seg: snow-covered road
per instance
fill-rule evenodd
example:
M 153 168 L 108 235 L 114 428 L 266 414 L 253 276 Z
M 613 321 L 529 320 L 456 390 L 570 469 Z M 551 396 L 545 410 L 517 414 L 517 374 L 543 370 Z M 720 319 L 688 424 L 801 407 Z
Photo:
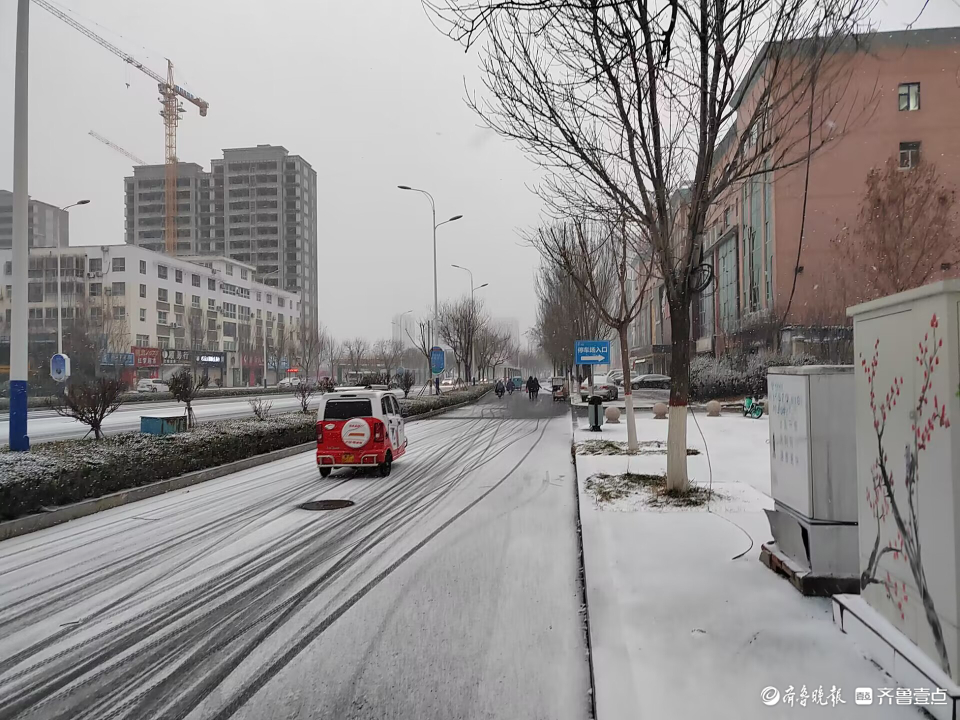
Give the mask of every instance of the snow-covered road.
M 132 718 L 331 718 L 586 718 L 589 682 L 581 620 L 569 414 L 546 399 L 535 406 L 519 396 L 498 401 L 490 396 L 480 404 L 407 426 L 411 449 L 387 480 L 342 472 L 322 481 L 308 453 L 0 543 L 0 718 Z M 323 498 L 353 500 L 355 506 L 325 513 L 300 510 L 297 504 Z
M 90 428 L 73 419 L 59 416 L 53 410 L 37 409 L 28 412 L 28 434 L 32 443 L 37 443 L 83 437 Z M 140 429 L 140 416 L 169 416 L 184 415 L 184 406 L 173 401 L 134 403 L 122 406 L 103 422 L 104 432 L 109 434 Z M 250 405 L 251 395 L 240 398 L 222 398 L 200 399 L 193 403 L 195 414 L 200 421 L 253 416 Z M 261 397 L 273 404 L 272 408 L 275 413 L 299 409 L 299 401 L 290 393 L 265 395 Z M 0 444 L 7 445 L 9 437 L 9 420 L 6 414 L 0 421 Z

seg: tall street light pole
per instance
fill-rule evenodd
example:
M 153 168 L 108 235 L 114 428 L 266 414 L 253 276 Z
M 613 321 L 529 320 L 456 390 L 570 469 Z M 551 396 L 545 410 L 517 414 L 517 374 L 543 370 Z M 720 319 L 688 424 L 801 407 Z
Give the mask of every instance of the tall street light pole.
M 456 215 L 438 224 L 436 218 L 435 200 L 431 194 L 424 190 L 404 185 L 399 185 L 398 188 L 404 190 L 418 192 L 426 196 L 431 204 L 432 216 L 433 238 L 433 264 L 434 286 L 434 315 L 433 326 L 431 329 L 431 346 L 436 345 L 436 337 L 438 318 L 438 291 L 437 268 L 437 251 L 436 232 L 439 227 L 445 224 L 461 219 L 463 215 Z
M 63 354 L 62 341 L 62 298 L 61 287 L 62 283 L 61 270 L 61 263 L 62 247 L 58 231 L 57 246 L 57 343 L 57 354 Z M 84 199 L 63 207 L 59 209 L 63 212 L 72 207 L 89 204 L 90 199 Z
M 28 299 L 27 295 L 28 261 L 28 64 L 29 14 L 30 0 L 18 0 L 15 60 L 13 184 L 12 289 L 10 352 L 10 387 L 9 446 L 11 451 L 29 451 L 29 439 L 27 432 L 28 356 Z
M 470 278 L 471 294 L 471 311 L 474 316 L 473 322 L 476 326 L 476 315 L 474 294 L 476 289 L 487 287 L 490 283 L 484 283 L 476 287 L 474 284 L 472 271 L 465 267 L 453 263 L 451 266 L 468 272 Z M 471 366 L 471 375 L 475 374 L 474 360 L 475 362 L 473 335 L 476 329 L 474 326 L 471 333 L 471 355 L 470 360 Z

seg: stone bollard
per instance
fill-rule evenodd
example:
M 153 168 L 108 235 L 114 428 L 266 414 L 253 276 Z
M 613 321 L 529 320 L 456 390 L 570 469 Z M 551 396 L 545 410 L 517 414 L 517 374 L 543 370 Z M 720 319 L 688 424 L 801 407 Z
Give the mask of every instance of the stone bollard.
M 656 403 L 653 408 L 654 415 L 655 419 L 666 419 L 668 411 L 668 406 L 663 403 Z
M 606 408 L 604 413 L 607 423 L 614 424 L 619 424 L 620 409 L 614 406 L 610 406 Z
M 719 417 L 721 413 L 721 406 L 719 402 L 715 400 L 711 400 L 706 404 L 707 414 L 708 417 Z

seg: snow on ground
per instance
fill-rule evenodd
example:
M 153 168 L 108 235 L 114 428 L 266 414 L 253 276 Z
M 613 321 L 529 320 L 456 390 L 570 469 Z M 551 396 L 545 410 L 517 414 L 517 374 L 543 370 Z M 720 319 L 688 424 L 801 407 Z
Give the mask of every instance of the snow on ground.
M 692 417 L 688 424 L 688 447 L 702 452 L 687 458 L 692 481 L 709 486 L 708 453 L 712 468 L 712 488 L 722 495 L 706 507 L 653 509 L 638 495 L 599 504 L 584 486 L 594 473 L 664 473 L 666 455 L 646 453 L 634 456 L 576 456 L 598 720 L 649 718 L 729 718 L 739 720 L 806 717 L 809 712 L 831 718 L 920 718 L 919 711 L 907 706 L 856 706 L 853 698 L 855 687 L 892 687 L 892 681 L 864 657 L 850 639 L 833 624 L 829 599 L 803 597 L 787 582 L 759 563 L 760 546 L 772 537 L 763 509 L 771 508 L 767 422 L 729 414 L 713 419 L 697 414 L 704 441 Z M 601 433 L 589 433 L 582 418 L 574 434 L 576 443 L 591 439 L 626 441 L 626 424 L 604 425 Z M 666 440 L 667 422 L 642 412 L 637 414 L 639 440 Z M 760 700 L 765 687 L 780 694 L 780 701 L 769 707 Z M 823 688 L 822 706 L 812 710 L 812 695 Z M 795 705 L 787 706 L 782 699 L 792 685 Z M 831 690 L 836 688 L 843 703 L 831 704 Z M 806 692 L 805 706 L 800 707 L 801 688 Z

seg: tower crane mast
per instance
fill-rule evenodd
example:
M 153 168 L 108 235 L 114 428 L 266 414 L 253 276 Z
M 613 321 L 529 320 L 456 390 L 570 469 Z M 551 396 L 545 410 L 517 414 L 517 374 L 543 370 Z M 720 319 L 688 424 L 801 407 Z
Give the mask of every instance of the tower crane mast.
M 183 98 L 197 107 L 202 118 L 207 115 L 209 103 L 187 91 L 175 83 L 172 60 L 167 59 L 167 76 L 163 77 L 146 66 L 135 58 L 81 24 L 58 8 L 46 0 L 33 0 L 34 4 L 39 6 L 156 81 L 158 85 L 161 107 L 160 114 L 164 121 L 165 137 L 165 212 L 164 235 L 166 252 L 171 255 L 176 254 L 177 244 L 177 155 L 176 134 L 180 116 L 185 111 L 179 99 Z

